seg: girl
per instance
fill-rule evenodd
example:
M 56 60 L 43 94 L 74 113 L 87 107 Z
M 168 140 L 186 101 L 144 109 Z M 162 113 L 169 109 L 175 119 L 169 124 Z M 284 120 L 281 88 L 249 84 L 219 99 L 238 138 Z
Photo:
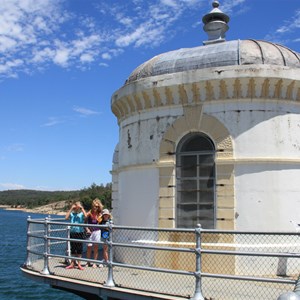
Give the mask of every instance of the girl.
M 98 253 L 99 245 L 92 242 L 100 242 L 100 236 L 101 232 L 100 228 L 91 227 L 87 227 L 87 234 L 90 234 L 89 240 L 90 242 L 87 246 L 87 259 L 91 258 L 92 250 L 94 254 L 94 260 L 98 260 Z M 88 224 L 95 224 L 95 225 L 100 223 L 102 219 L 101 215 L 103 207 L 103 206 L 100 200 L 96 198 L 96 199 L 93 200 L 91 210 L 87 213 L 86 222 Z M 97 267 L 95 263 L 91 265 L 95 268 Z M 89 263 L 88 263 L 89 267 L 91 264 Z
M 83 224 L 86 216 L 88 216 L 86 212 L 79 201 L 77 201 L 72 205 L 70 209 L 67 213 L 65 217 L 66 220 L 70 220 L 71 223 L 76 224 Z M 84 239 L 84 227 L 80 226 L 71 226 L 70 231 L 70 238 L 73 239 Z M 78 242 L 72 242 L 71 240 L 71 254 L 72 256 L 81 257 L 82 255 L 83 247 L 82 243 Z M 67 269 L 73 269 L 75 266 L 75 261 L 73 258 L 70 265 L 65 268 Z M 77 264 L 79 270 L 84 270 L 84 269 L 81 265 L 79 260 L 78 259 Z
M 104 209 L 102 213 L 102 221 L 101 219 L 100 225 L 107 225 L 112 224 L 112 217 L 108 209 Z M 109 236 L 109 230 L 106 228 L 102 228 L 101 239 L 102 242 L 106 242 L 108 240 Z M 103 244 L 103 262 L 108 262 L 108 248 L 107 244 Z M 103 267 L 102 263 L 101 265 L 100 263 L 99 267 Z

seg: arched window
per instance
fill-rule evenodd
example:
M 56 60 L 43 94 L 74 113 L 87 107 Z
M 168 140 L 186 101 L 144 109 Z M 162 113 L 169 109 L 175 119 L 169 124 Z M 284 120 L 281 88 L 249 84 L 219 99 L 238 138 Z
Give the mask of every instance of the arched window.
M 213 143 L 209 137 L 201 133 L 192 133 L 184 137 L 180 142 L 177 148 L 176 157 L 176 188 L 177 192 L 176 197 L 177 202 L 176 209 L 176 226 L 180 228 L 193 228 L 197 226 L 197 224 L 201 224 L 203 228 L 210 229 L 215 228 L 215 148 Z

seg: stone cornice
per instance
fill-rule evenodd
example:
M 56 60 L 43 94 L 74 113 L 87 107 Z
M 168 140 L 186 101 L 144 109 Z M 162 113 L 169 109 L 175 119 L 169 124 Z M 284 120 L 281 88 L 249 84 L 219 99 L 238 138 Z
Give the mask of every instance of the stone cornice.
M 112 97 L 112 111 L 117 117 L 119 121 L 131 115 L 149 110 L 177 105 L 188 106 L 213 101 L 220 101 L 232 100 L 236 101 L 245 100 L 282 100 L 296 102 L 300 103 L 300 70 L 285 67 L 267 66 L 259 65 L 257 68 L 240 66 L 206 69 L 152 77 L 141 80 L 125 86 L 118 90 Z
M 287 159 L 272 157 L 262 157 L 260 158 L 234 158 L 236 159 L 228 158 L 216 158 L 216 164 L 220 166 L 221 165 L 238 165 L 253 164 L 257 165 L 261 164 L 282 165 L 300 165 L 300 158 L 285 158 Z M 147 164 L 138 164 L 123 166 L 118 167 L 118 169 L 110 171 L 111 173 L 116 174 L 123 172 L 134 170 L 142 170 L 162 168 L 169 167 L 175 167 L 175 157 L 173 157 L 168 160 L 161 161 Z

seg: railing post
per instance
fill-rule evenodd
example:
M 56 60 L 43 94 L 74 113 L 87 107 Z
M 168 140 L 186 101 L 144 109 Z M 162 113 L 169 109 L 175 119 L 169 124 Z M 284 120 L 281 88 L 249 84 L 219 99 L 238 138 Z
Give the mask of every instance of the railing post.
M 31 218 L 32 217 L 28 216 L 27 221 L 27 257 L 25 265 L 28 267 L 30 267 L 32 264 L 30 256 L 30 252 L 29 251 L 31 247 L 31 237 L 29 236 L 31 232 L 30 229 L 31 224 L 30 223 Z
M 47 237 L 50 237 L 51 235 L 51 225 L 52 224 L 48 223 L 49 224 L 47 233 Z M 50 240 L 47 240 L 47 254 L 51 253 L 50 252 Z M 48 222 L 52 221 L 51 220 L 51 216 L 49 213 L 48 218 Z M 51 257 L 48 257 L 48 259 L 51 259 Z
M 289 292 L 285 293 L 281 295 L 276 299 L 278 300 L 299 300 L 300 298 L 299 294 L 298 296 L 295 292 Z
M 201 273 L 201 267 L 202 269 L 201 262 L 201 226 L 202 225 L 198 224 L 196 230 L 195 228 L 196 242 L 196 247 L 195 251 L 196 255 L 196 265 L 195 280 L 196 278 L 195 287 L 195 292 L 193 297 L 192 300 L 205 300 L 202 294 L 202 290 Z
M 50 274 L 49 269 L 49 265 L 48 254 L 49 254 L 48 252 L 50 248 L 48 247 L 50 246 L 49 243 L 50 240 L 48 239 L 49 229 L 49 222 L 48 217 L 45 218 L 44 229 L 44 267 L 41 274 L 48 275 Z
M 68 238 L 67 242 L 67 246 L 66 253 L 68 257 L 71 257 L 71 252 L 70 239 L 69 241 L 70 237 L 70 231 L 71 227 L 69 226 L 67 226 L 67 240 Z M 65 259 L 65 263 L 67 264 L 71 263 L 71 260 L 69 259 Z
M 300 275 L 299 275 L 297 280 L 296 283 L 294 290 L 294 294 L 295 293 L 300 296 Z
M 296 284 L 293 292 L 288 292 L 281 295 L 279 297 L 277 300 L 299 300 L 300 298 L 300 276 L 299 276 L 296 282 Z
M 113 248 L 112 244 L 113 238 L 113 226 L 114 225 L 110 224 L 108 226 L 109 231 L 109 235 L 108 242 L 106 242 L 108 246 L 108 260 L 109 260 L 107 265 L 108 269 L 108 274 L 107 281 L 105 285 L 105 286 L 110 287 L 114 287 L 115 285 L 113 278 L 113 264 L 112 266 L 113 258 Z

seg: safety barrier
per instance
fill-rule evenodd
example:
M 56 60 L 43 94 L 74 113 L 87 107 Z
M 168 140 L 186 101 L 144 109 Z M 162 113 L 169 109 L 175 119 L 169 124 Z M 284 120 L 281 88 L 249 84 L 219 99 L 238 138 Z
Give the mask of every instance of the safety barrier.
M 194 229 L 169 229 L 119 226 L 111 224 L 105 225 L 89 225 L 89 227 L 97 227 L 101 230 L 106 229 L 109 233 L 108 238 L 98 243 L 100 248 L 105 244 L 108 248 L 108 261 L 87 259 L 85 255 L 79 260 L 86 265 L 85 270 L 73 269 L 69 270 L 65 268 L 70 260 L 79 258 L 70 256 L 70 242 L 81 242 L 86 247 L 88 240 L 78 240 L 70 238 L 70 223 L 58 218 L 32 219 L 28 217 L 27 246 L 27 259 L 24 266 L 47 276 L 48 274 L 102 284 L 109 287 L 124 287 L 130 289 L 199 300 L 206 299 L 226 299 L 230 300 L 243 299 L 276 299 L 281 295 L 292 290 L 296 283 L 300 272 L 300 241 L 298 232 L 261 232 L 205 230 L 200 226 Z M 105 267 L 94 269 L 86 266 L 90 262 Z M 86 223 L 78 226 L 87 227 Z

